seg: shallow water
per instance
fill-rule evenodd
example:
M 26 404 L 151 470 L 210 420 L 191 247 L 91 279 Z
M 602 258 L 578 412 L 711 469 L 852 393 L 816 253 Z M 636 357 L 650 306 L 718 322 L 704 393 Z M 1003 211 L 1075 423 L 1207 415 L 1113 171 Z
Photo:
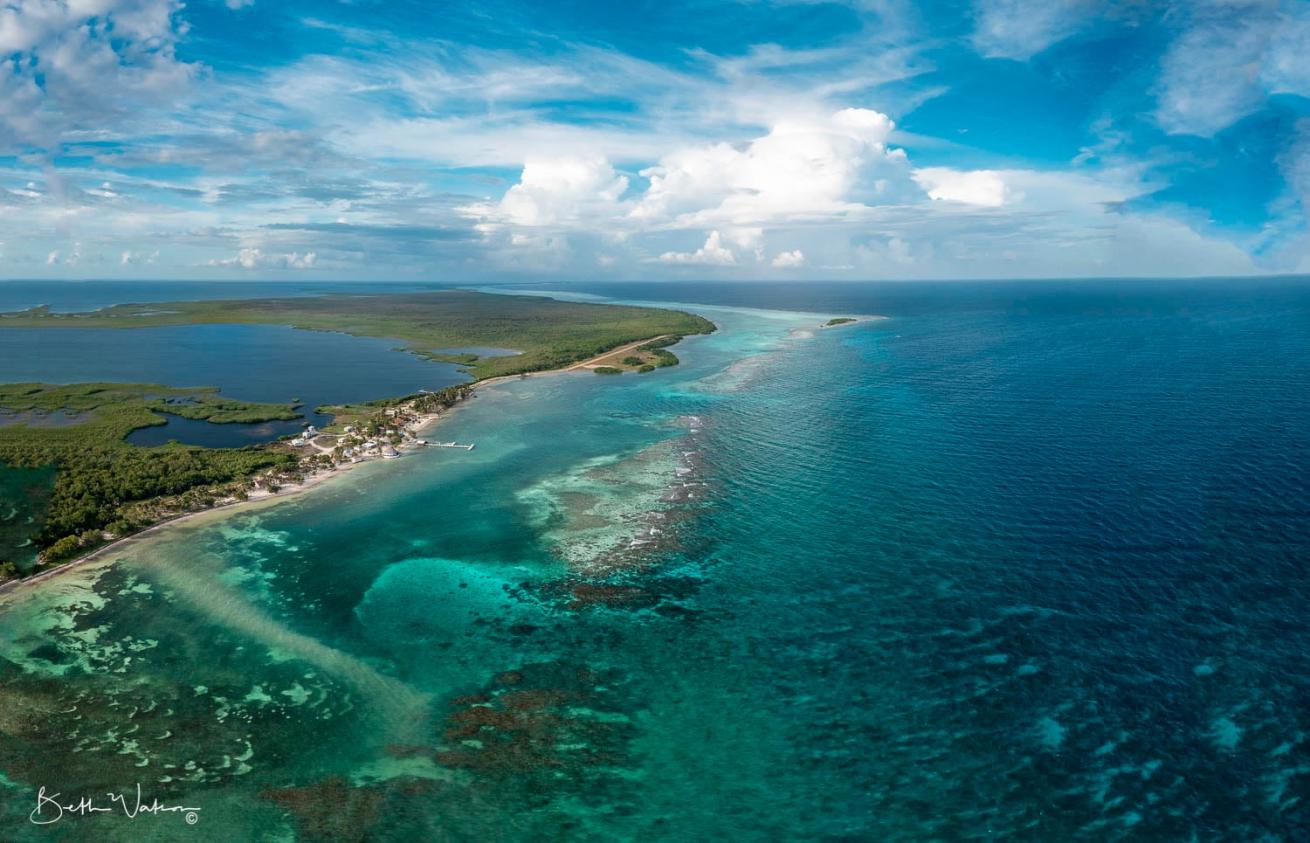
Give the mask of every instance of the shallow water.
M 681 367 L 605 379 L 583 372 L 510 382 L 484 391 L 444 423 L 437 438 L 477 442 L 474 452 L 432 449 L 362 468 L 297 500 L 167 531 L 126 551 L 119 563 L 82 571 L 0 606 L 0 729 L 6 744 L 6 829 L 25 840 L 32 788 L 42 781 L 75 793 L 142 783 L 149 793 L 202 808 L 194 830 L 174 817 L 61 821 L 69 839 L 177 838 L 179 831 L 207 839 L 884 839 L 1303 839 L 1309 829 L 1309 544 L 1310 296 L 1286 291 L 1264 306 L 1247 294 L 1128 298 L 1118 289 L 968 307 L 883 307 L 875 294 L 832 299 L 832 315 L 892 311 L 888 320 L 819 331 L 820 316 L 695 306 L 723 329 L 678 345 Z

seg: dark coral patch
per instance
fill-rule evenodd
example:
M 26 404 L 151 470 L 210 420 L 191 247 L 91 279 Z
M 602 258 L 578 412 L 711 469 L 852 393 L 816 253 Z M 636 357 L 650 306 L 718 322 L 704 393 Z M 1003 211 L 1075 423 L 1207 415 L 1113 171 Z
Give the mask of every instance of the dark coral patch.
M 624 765 L 633 729 L 631 722 L 616 709 L 613 689 L 618 679 L 581 666 L 559 663 L 532 664 L 498 675 L 482 693 L 454 698 L 441 726 L 442 747 L 433 756 L 439 765 L 502 778 L 509 776 L 558 780 L 560 784 L 582 782 L 603 768 Z

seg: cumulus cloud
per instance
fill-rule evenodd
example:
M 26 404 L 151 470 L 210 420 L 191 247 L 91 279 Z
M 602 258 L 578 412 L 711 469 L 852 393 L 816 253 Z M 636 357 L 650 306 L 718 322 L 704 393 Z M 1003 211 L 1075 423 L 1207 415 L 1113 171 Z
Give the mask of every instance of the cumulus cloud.
M 720 232 L 716 230 L 711 232 L 702 247 L 694 252 L 677 252 L 671 251 L 661 254 L 658 260 L 663 263 L 714 266 L 729 266 L 737 264 L 736 257 L 733 252 L 722 244 Z
M 630 215 L 636 220 L 667 221 L 679 227 L 704 227 L 709 224 L 749 225 L 786 219 L 828 215 L 852 209 L 852 197 L 871 165 L 904 157 L 885 145 L 894 125 L 886 115 L 869 109 L 845 108 L 824 118 L 794 119 L 776 123 L 768 133 L 741 148 L 725 143 L 680 149 L 662 157 L 659 163 L 640 172 L 650 185 Z
M 803 266 L 805 262 L 805 257 L 801 249 L 781 252 L 776 255 L 771 262 L 771 265 L 776 268 L 797 268 Z
M 69 131 L 80 129 L 103 131 L 108 121 L 128 117 L 135 108 L 157 104 L 179 89 L 191 77 L 192 67 L 178 60 L 173 50 L 180 30 L 175 15 L 182 7 L 177 0 L 12 0 L 0 7 L 0 55 L 6 58 L 0 69 L 0 148 L 26 145 L 49 149 Z
M 933 200 L 949 201 L 984 207 L 998 207 L 1006 204 L 1008 189 L 1005 181 L 1000 172 L 989 170 L 964 171 L 938 167 L 916 169 L 913 173 L 913 178 Z
M 317 255 L 312 251 L 303 253 L 293 252 L 282 254 L 268 254 L 257 248 L 242 248 L 235 256 L 228 258 L 210 260 L 209 265 L 215 267 L 238 268 L 247 270 L 262 269 L 309 269 L 315 266 Z
M 904 153 L 885 146 L 894 124 L 885 114 L 868 109 L 846 108 L 822 115 L 796 116 L 776 123 L 767 133 L 739 145 L 726 142 L 679 146 L 661 156 L 658 163 L 639 172 L 646 185 L 630 191 L 632 182 L 603 157 L 583 156 L 528 159 L 518 179 L 499 200 L 474 203 L 463 208 L 490 243 L 537 248 L 541 238 L 530 230 L 549 227 L 557 245 L 570 236 L 599 236 L 615 244 L 656 232 L 690 229 L 711 232 L 703 247 L 693 252 L 665 251 L 656 260 L 665 264 L 736 265 L 744 252 L 763 264 L 765 227 L 820 224 L 863 212 L 896 179 L 916 195 Z
M 627 177 L 617 175 L 610 163 L 602 158 L 582 158 L 531 159 L 524 164 L 519 182 L 508 190 L 498 206 L 500 219 L 515 225 L 536 226 L 572 222 L 582 219 L 613 215 L 616 211 L 619 198 L 628 188 Z

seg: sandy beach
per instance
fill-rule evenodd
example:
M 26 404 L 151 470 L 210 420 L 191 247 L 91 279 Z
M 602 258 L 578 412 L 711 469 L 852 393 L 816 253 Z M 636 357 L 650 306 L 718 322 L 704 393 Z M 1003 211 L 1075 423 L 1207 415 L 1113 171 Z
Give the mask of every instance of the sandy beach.
M 138 532 L 119 538 L 84 555 L 24 578 L 0 583 L 0 596 L 22 591 L 74 569 L 124 550 L 163 529 L 206 518 L 225 517 L 239 509 L 252 509 L 274 504 L 332 480 L 359 466 L 376 462 L 383 458 L 373 458 L 357 462 L 341 463 L 306 476 L 302 482 L 283 485 L 276 491 L 258 489 L 251 492 L 246 500 L 229 500 L 206 509 L 183 513 L 161 520 Z M 490 378 L 471 384 L 471 392 L 506 382 L 552 375 L 592 368 L 600 361 L 632 350 L 661 336 L 637 341 L 563 368 Z M 443 414 L 422 414 L 412 425 L 412 432 L 416 437 L 436 426 L 461 406 L 457 405 Z M 423 446 L 412 441 L 401 444 L 399 451 L 410 451 Z

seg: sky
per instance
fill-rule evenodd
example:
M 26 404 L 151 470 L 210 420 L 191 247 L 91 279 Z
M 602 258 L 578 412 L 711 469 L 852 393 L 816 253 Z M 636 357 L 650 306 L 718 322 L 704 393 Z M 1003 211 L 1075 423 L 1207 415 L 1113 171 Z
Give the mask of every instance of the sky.
M 0 0 L 0 278 L 425 280 L 457 283 L 531 280 L 1052 278 L 1310 273 L 1310 0 L 796 0 L 446 3 L 376 0 Z

